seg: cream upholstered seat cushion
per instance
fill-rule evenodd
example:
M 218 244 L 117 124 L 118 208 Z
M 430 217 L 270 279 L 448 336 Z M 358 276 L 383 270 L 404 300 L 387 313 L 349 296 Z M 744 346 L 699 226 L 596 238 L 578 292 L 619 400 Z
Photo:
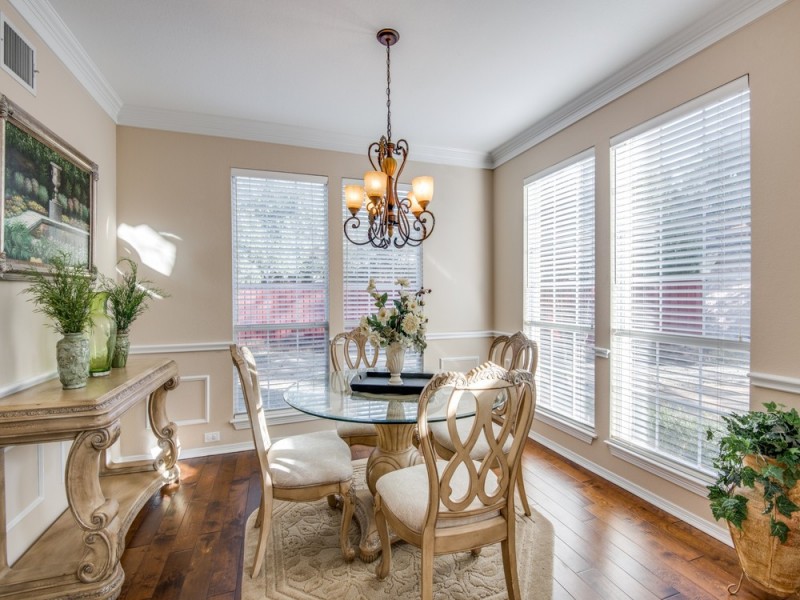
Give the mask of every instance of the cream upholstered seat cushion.
M 268 462 L 274 487 L 310 487 L 322 484 L 346 481 L 352 478 L 352 467 L 350 447 L 333 431 L 318 432 L 293 436 L 277 441 L 271 445 L 267 454 Z
M 446 421 L 429 422 L 429 428 L 438 444 L 454 453 L 455 447 L 448 430 L 448 426 Z M 473 460 L 479 460 L 488 454 L 490 449 L 487 441 L 485 435 L 480 435 L 475 445 L 471 450 L 470 455 Z M 475 419 L 471 417 L 457 419 L 456 426 L 460 440 L 465 440 L 468 436 L 470 431 L 474 425 Z M 503 445 L 503 452 L 509 452 L 513 440 L 510 436 Z M 501 426 L 494 422 L 493 429 L 496 437 Z
M 388 510 L 411 529 L 418 532 L 422 531 L 425 515 L 428 505 L 429 486 L 426 464 L 420 464 L 385 474 L 376 482 L 376 488 Z M 439 519 L 436 527 L 454 527 L 492 518 L 498 515 L 500 511 L 491 511 L 487 513 L 467 517 L 448 519 Z M 469 485 L 469 474 L 462 464 L 452 479 L 453 498 L 458 498 L 467 492 Z M 497 479 L 493 472 L 489 472 L 485 489 L 492 490 L 497 484 Z M 465 511 L 483 508 L 483 504 L 476 498 Z M 440 475 L 448 465 L 447 461 L 437 460 L 437 468 Z M 440 511 L 444 513 L 449 512 L 441 502 Z M 476 470 L 481 466 L 476 462 Z

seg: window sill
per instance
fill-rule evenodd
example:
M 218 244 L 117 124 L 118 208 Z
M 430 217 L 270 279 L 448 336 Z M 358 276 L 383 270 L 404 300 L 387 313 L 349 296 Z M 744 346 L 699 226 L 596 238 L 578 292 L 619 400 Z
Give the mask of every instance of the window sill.
M 587 444 L 591 445 L 598 436 L 594 430 L 587 427 L 580 426 L 544 409 L 537 407 L 534 419 L 563 432 Z
M 613 456 L 636 466 L 646 471 L 700 496 L 706 497 L 708 493 L 706 486 L 713 482 L 712 478 L 692 471 L 688 468 L 682 468 L 678 465 L 668 463 L 654 455 L 645 452 L 632 446 L 613 440 L 606 441 Z
M 265 411 L 265 415 L 268 426 L 281 425 L 316 420 L 319 418 L 291 409 L 277 409 L 279 410 Z M 233 429 L 238 430 L 243 430 L 250 429 L 250 421 L 247 415 L 243 413 L 235 415 L 229 422 Z

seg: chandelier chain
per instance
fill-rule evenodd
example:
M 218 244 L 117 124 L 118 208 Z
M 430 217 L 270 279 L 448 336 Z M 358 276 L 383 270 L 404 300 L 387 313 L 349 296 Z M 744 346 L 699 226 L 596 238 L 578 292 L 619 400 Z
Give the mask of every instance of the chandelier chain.
M 390 86 L 391 82 L 390 67 L 390 52 L 391 44 L 387 44 L 386 48 L 387 56 L 386 65 L 387 63 L 387 85 L 386 92 L 387 100 L 386 104 L 387 108 L 387 140 L 391 143 L 391 101 L 390 92 L 391 94 Z

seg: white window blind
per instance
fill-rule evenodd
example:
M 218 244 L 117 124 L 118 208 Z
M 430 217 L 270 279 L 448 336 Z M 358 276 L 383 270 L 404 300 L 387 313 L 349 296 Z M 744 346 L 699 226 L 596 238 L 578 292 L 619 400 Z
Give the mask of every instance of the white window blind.
M 390 299 L 394 298 L 398 289 L 394 282 L 399 278 L 409 279 L 412 291 L 422 287 L 422 245 L 414 247 L 407 245 L 401 248 L 390 246 L 385 249 L 375 248 L 369 244 L 358 246 L 350 242 L 343 235 L 343 269 L 344 283 L 343 288 L 344 326 L 346 330 L 356 327 L 363 315 L 375 312 L 374 302 L 366 290 L 370 278 L 374 278 L 378 291 L 388 292 Z M 423 371 L 423 355 L 412 350 L 407 350 L 404 365 L 404 371 Z M 411 186 L 400 184 L 397 192 L 402 196 L 411 191 Z M 357 216 L 366 224 L 368 219 L 366 208 L 363 207 Z M 360 183 L 355 180 L 342 180 L 342 197 L 344 200 L 344 185 Z M 382 348 L 378 365 L 378 369 L 383 369 L 385 356 Z M 342 201 L 343 214 L 345 218 L 351 215 Z
M 719 426 L 721 415 L 749 409 L 750 254 L 749 94 L 745 80 L 739 80 L 612 141 L 615 234 L 612 335 L 612 438 L 627 448 L 658 462 L 701 476 L 710 472 L 716 444 L 706 442 L 706 428 Z
M 594 429 L 594 388 L 595 306 L 594 293 L 595 281 L 594 248 L 595 229 L 594 152 L 590 150 L 527 180 L 525 186 L 526 263 L 525 268 L 524 321 L 525 333 L 539 343 L 539 362 L 536 376 L 538 401 L 536 408 L 583 429 Z
M 290 388 L 311 389 L 323 386 L 327 376 L 328 312 L 328 263 L 327 180 L 323 177 L 233 169 L 232 173 L 233 275 L 233 304 L 234 334 L 237 344 L 249 346 L 256 360 L 266 409 L 284 409 L 283 392 Z M 238 379 L 234 377 L 236 384 L 236 413 L 245 412 Z

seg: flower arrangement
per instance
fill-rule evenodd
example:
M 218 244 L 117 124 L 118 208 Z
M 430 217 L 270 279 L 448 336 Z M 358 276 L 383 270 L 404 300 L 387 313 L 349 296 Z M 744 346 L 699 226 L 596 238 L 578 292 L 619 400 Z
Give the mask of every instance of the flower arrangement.
M 422 353 L 426 347 L 426 331 L 428 319 L 424 313 L 424 295 L 430 293 L 430 289 L 421 288 L 415 292 L 411 292 L 409 279 L 399 278 L 394 283 L 399 286 L 398 297 L 389 303 L 388 293 L 378 293 L 373 279 L 370 279 L 366 290 L 374 300 L 377 311 L 373 314 L 362 317 L 359 327 L 369 338 L 371 343 L 378 343 L 382 348 L 397 342 L 405 348 L 413 348 Z

